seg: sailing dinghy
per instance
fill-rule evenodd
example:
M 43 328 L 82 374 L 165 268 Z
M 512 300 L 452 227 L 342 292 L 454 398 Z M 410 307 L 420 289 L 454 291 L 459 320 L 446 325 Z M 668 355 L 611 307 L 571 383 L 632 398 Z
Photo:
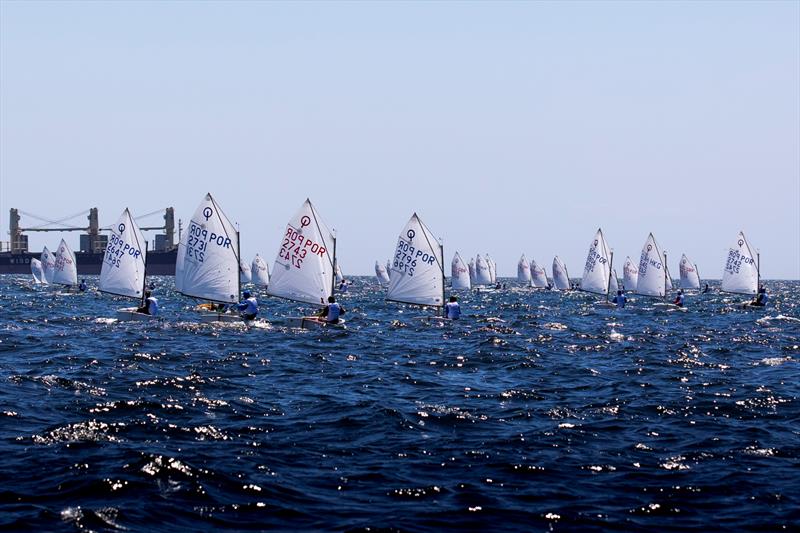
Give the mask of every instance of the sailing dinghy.
M 248 284 L 252 282 L 252 270 L 250 265 L 243 261 L 240 261 L 240 274 L 241 284 Z
M 146 257 L 147 253 L 146 244 L 139 228 L 126 208 L 114 225 L 110 228 L 111 232 L 104 253 L 98 288 L 99 292 L 139 300 L 143 307 L 146 281 Z M 117 309 L 116 318 L 121 321 L 144 321 L 155 318 L 148 314 L 137 312 L 137 307 Z
M 633 263 L 629 256 L 627 256 L 623 268 L 623 286 L 624 290 L 633 291 L 635 292 L 637 286 L 638 274 L 639 269 L 637 265 Z
M 690 259 L 683 253 L 679 264 L 680 276 L 680 287 L 685 290 L 689 289 L 692 290 L 698 290 L 700 287 L 700 281 L 698 269 L 694 263 Z
M 274 264 L 270 281 L 267 291 L 268 295 L 321 307 L 326 306 L 328 297 L 333 295 L 336 266 L 336 238 L 334 233 L 323 221 L 308 198 L 287 224 L 279 251 Z M 288 325 L 297 327 L 339 326 L 345 322 L 341 318 L 337 324 L 332 324 L 317 316 L 287 318 Z
M 176 263 L 175 283 L 177 289 L 181 294 L 206 301 L 199 310 L 201 322 L 237 322 L 243 320 L 238 312 L 225 312 L 226 306 L 239 304 L 241 284 L 239 249 L 239 235 L 233 224 L 224 213 L 209 192 L 201 202 L 192 217 L 187 230 L 183 234 L 179 245 Z
M 45 277 L 44 272 L 41 261 L 38 259 L 33 258 L 31 261 L 31 271 L 33 278 L 35 284 L 47 284 L 47 281 Z
M 387 293 L 386 300 L 396 302 L 424 306 L 431 306 L 444 309 L 444 286 L 443 246 L 415 212 L 400 234 L 393 256 L 391 281 Z
M 650 233 L 643 247 L 640 258 L 636 290 L 636 294 L 656 298 L 664 299 L 670 282 L 666 269 L 665 258 L 652 233 Z
M 532 281 L 530 264 L 523 253 L 518 263 L 517 274 L 517 281 L 525 285 L 526 286 L 530 286 Z
M 566 265 L 558 256 L 555 256 L 553 262 L 552 270 L 554 287 L 558 290 L 570 290 L 571 286 Z
M 468 264 L 468 267 L 471 286 L 476 284 L 476 268 L 475 259 L 471 258 Z
M 451 288 L 454 290 L 470 290 L 471 286 L 469 270 L 458 252 L 456 252 L 453 258 L 451 266 Z
M 598 229 L 590 245 L 580 286 L 580 290 L 606 296 L 606 300 L 608 300 L 609 287 L 610 283 L 613 255 L 608 246 L 603 234 L 602 229 Z
M 55 257 L 53 253 L 45 246 L 40 257 L 40 260 L 42 265 L 44 277 L 44 283 L 52 283 L 55 265 Z
M 77 269 L 75 255 L 67 244 L 63 238 L 55 255 L 52 280 L 52 283 L 66 286 L 73 289 L 77 286 Z
M 475 262 L 475 280 L 476 290 L 483 292 L 488 292 L 493 290 L 491 268 L 489 262 L 479 254 L 477 254 Z
M 760 281 L 760 256 L 750 245 L 743 232 L 740 231 L 734 245 L 730 247 L 724 267 L 721 289 L 723 292 L 755 296 L 758 292 Z M 749 306 L 752 302 L 746 302 L 742 305 Z
M 547 288 L 549 284 L 547 279 L 545 267 L 540 266 L 533 258 L 530 263 L 530 268 L 532 284 L 533 288 Z
M 269 272 L 269 268 L 266 262 L 257 253 L 251 264 L 251 269 L 252 283 L 258 287 L 264 288 L 268 286 L 270 277 Z
M 382 265 L 379 261 L 375 261 L 375 270 L 376 278 L 378 282 L 381 286 L 388 286 L 390 280 L 389 275 L 384 265 Z

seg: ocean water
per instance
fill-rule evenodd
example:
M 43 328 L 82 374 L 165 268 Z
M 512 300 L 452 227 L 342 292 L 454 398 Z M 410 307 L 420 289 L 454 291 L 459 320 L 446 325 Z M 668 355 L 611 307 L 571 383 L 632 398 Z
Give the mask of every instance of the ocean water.
M 389 303 L 371 278 L 356 278 L 354 287 L 339 299 L 347 309 L 347 329 L 305 331 L 286 328 L 279 321 L 302 311 L 304 306 L 262 297 L 262 315 L 271 322 L 251 328 L 197 324 L 190 309 L 194 302 L 173 292 L 173 278 L 153 278 L 164 319 L 153 323 L 115 323 L 113 310 L 132 302 L 99 294 L 71 295 L 31 287 L 26 276 L 1 276 L 0 281 L 0 529 L 64 531 L 78 530 L 207 531 L 224 529 L 349 530 L 392 528 L 411 531 L 476 530 L 798 530 L 800 519 L 800 282 L 766 282 L 773 299 L 767 309 L 745 310 L 736 305 L 744 298 L 724 294 L 689 295 L 685 313 L 642 298 L 623 310 L 608 308 L 591 295 L 511 289 L 496 293 L 463 295 L 464 319 L 445 325 L 418 318 L 431 312 Z

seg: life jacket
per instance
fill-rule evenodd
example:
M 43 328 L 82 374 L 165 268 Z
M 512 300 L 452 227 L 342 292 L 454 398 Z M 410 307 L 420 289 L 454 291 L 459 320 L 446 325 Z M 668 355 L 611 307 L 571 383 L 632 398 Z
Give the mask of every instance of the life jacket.
M 459 304 L 456 302 L 448 302 L 446 305 L 446 313 L 448 319 L 459 319 L 461 313 Z
M 159 307 L 158 302 L 156 298 L 151 296 L 146 299 L 147 307 L 148 314 L 152 316 L 158 316 Z
M 340 316 L 342 311 L 341 307 L 338 303 L 335 302 L 328 304 L 328 310 L 326 318 L 327 322 L 338 322 Z

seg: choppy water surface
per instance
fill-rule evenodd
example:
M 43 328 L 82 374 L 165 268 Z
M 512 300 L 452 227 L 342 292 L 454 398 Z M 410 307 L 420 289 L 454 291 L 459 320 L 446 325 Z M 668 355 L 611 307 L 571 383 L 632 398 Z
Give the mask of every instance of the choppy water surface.
M 194 302 L 173 292 L 173 278 L 154 278 L 165 319 L 155 323 L 114 323 L 113 310 L 131 302 L 97 294 L 73 296 L 30 288 L 27 277 L 3 276 L 0 287 L 0 528 L 48 530 L 97 529 L 349 529 L 390 527 L 434 531 L 455 528 L 552 530 L 649 529 L 793 529 L 800 523 L 800 315 L 798 282 L 767 282 L 773 301 L 765 311 L 736 308 L 741 298 L 718 294 L 688 297 L 688 312 L 657 307 L 646 299 L 620 311 L 601 306 L 589 294 L 519 291 L 463 296 L 464 320 L 442 325 L 417 319 L 427 312 L 383 302 L 383 292 L 365 277 L 340 299 L 349 310 L 346 331 L 303 331 L 281 327 L 280 317 L 295 315 L 302 306 L 262 298 L 262 313 L 272 325 L 252 328 L 195 324 L 190 308 Z

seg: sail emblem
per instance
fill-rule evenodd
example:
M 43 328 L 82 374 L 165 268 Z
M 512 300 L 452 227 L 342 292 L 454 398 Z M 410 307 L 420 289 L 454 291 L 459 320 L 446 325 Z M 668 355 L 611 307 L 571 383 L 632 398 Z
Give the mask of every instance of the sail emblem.
M 741 239 L 739 239 L 738 242 L 738 246 L 741 247 L 744 243 L 745 242 Z
M 415 232 L 413 229 L 409 229 L 406 234 L 409 240 L 412 240 L 415 236 Z
M 596 238 L 594 241 L 594 246 L 597 246 L 598 245 L 598 241 Z
M 310 217 L 306 216 L 303 216 L 301 219 L 301 227 L 305 227 L 309 225 L 310 223 Z
M 650 252 L 652 249 L 652 245 L 649 245 L 648 243 L 647 247 L 647 251 Z
M 122 233 L 125 231 L 125 225 L 124 223 L 120 223 L 118 227 L 119 232 Z
M 208 207 L 204 208 L 202 213 L 207 222 L 213 214 L 213 211 L 211 207 Z

